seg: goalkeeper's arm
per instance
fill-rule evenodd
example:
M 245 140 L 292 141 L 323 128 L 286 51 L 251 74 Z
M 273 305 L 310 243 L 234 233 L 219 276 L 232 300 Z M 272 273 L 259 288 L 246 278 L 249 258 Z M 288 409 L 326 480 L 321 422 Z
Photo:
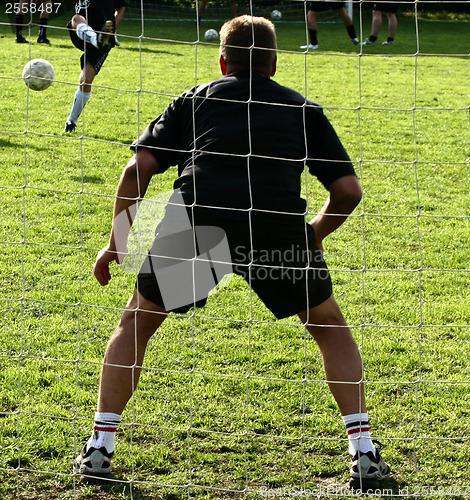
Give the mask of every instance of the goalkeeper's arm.
M 101 285 L 106 285 L 111 278 L 109 264 L 114 261 L 120 263 L 127 252 L 127 237 L 139 204 L 146 192 L 151 178 L 159 171 L 159 166 L 155 157 L 147 149 L 143 148 L 136 153 L 123 170 L 117 189 L 113 213 L 113 223 L 109 243 L 98 254 L 93 269 L 96 278 Z
M 332 182 L 329 187 L 330 195 L 321 210 L 310 222 L 316 233 L 316 241 L 319 248 L 323 251 L 322 240 L 340 226 L 359 203 L 362 197 L 362 191 L 357 178 L 355 175 L 346 175 Z

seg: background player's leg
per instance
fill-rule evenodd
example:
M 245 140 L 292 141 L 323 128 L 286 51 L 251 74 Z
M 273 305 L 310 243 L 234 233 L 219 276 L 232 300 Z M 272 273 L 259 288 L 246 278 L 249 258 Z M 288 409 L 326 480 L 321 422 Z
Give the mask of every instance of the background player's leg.
M 37 43 L 41 43 L 45 44 L 50 45 L 50 42 L 47 37 L 47 29 L 49 14 L 52 10 L 53 6 L 51 0 L 43 0 L 42 5 L 43 9 L 40 15 L 39 22 L 40 26 L 38 36 Z
M 23 29 L 25 28 L 24 21 L 24 16 L 25 12 L 29 12 L 30 0 L 21 0 L 18 5 L 18 11 L 15 18 L 16 28 L 16 43 L 27 43 L 27 41 L 23 35 Z
M 374 37 L 376 40 L 382 26 L 383 21 L 382 16 L 382 11 L 377 10 L 373 10 L 372 28 L 371 35 L 372 35 L 370 38 Z
M 396 34 L 397 28 L 397 18 L 395 13 L 391 12 L 392 13 L 387 13 L 389 29 L 389 36 L 388 34 L 389 39 L 393 40 Z
M 382 16 L 382 11 L 374 9 L 372 15 L 372 23 L 371 34 L 363 43 L 363 45 L 375 44 L 377 40 L 378 34 L 382 26 L 383 21 Z
M 232 18 L 237 17 L 237 9 L 235 0 L 227 0 L 228 5 L 231 13 Z
M 207 0 L 199 0 L 198 3 L 198 22 L 200 23 L 201 20 L 205 10 L 207 2 Z
M 341 7 L 343 8 L 337 10 L 338 13 L 342 20 L 350 38 L 355 44 L 359 43 L 356 33 L 354 25 L 352 19 L 347 12 L 345 7 Z
M 317 18 L 318 12 L 310 10 L 307 13 L 307 22 L 310 42 L 309 44 L 301 46 L 301 48 L 316 49 L 318 48 L 317 31 Z
M 114 20 L 115 28 L 115 32 L 116 34 L 118 29 L 118 28 L 122 22 L 124 15 L 126 7 L 125 5 L 122 5 L 115 10 L 115 16 Z M 114 41 L 114 42 L 116 46 L 120 46 L 120 42 L 119 42 L 117 37 L 115 33 Z
M 123 20 L 126 7 L 124 6 L 122 6 L 115 10 L 115 25 L 116 31 L 118 27 L 119 27 Z

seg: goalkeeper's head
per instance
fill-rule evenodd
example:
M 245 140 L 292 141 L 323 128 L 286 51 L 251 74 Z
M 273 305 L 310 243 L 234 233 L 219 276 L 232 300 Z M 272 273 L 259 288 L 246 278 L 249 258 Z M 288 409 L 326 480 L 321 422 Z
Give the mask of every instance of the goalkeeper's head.
M 265 18 L 245 15 L 235 18 L 225 23 L 222 27 L 220 33 L 220 63 L 223 74 L 239 71 L 251 69 L 267 76 L 274 76 L 276 68 L 276 48 L 277 48 L 275 27 L 272 22 Z

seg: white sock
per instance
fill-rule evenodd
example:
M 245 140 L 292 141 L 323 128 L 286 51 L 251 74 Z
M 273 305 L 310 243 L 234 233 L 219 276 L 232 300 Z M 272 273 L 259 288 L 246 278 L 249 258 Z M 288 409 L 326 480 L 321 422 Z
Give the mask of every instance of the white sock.
M 98 48 L 98 41 L 96 32 L 88 25 L 84 23 L 80 23 L 76 28 L 76 33 L 79 38 L 84 41 L 93 45 L 97 48 Z
M 366 453 L 371 450 L 375 455 L 375 447 L 372 441 L 369 428 L 369 421 L 367 413 L 359 413 L 343 416 L 342 418 L 347 430 L 349 442 L 349 453 L 352 457 L 359 451 L 362 453 Z
M 81 89 L 77 89 L 77 90 L 74 96 L 74 100 L 71 112 L 67 120 L 72 122 L 75 124 L 77 123 L 80 115 L 91 96 L 91 92 L 85 93 Z
M 121 416 L 114 413 L 105 412 L 101 413 L 96 411 L 94 419 L 94 426 L 92 435 L 87 443 L 87 448 L 92 447 L 98 449 L 104 446 L 108 453 L 114 452 L 115 446 L 115 437 L 116 431 L 120 422 Z

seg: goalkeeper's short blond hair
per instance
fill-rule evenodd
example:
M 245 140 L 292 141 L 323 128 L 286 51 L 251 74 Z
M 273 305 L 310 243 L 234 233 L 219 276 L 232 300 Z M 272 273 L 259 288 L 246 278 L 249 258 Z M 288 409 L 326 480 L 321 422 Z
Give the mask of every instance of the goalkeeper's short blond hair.
M 247 69 L 252 68 L 271 68 L 275 59 L 277 45 L 275 28 L 273 23 L 266 18 L 244 15 L 235 18 L 225 23 L 222 27 L 220 33 L 220 54 L 228 65 L 242 67 Z

